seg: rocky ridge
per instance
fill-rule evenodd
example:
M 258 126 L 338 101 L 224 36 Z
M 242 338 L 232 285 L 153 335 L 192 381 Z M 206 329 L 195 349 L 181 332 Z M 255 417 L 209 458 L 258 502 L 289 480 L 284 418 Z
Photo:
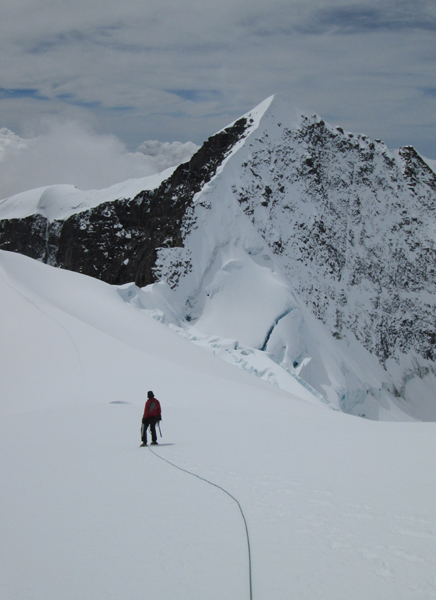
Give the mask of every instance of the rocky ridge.
M 154 270 L 157 248 L 182 245 L 181 228 L 194 195 L 209 181 L 236 142 L 242 138 L 248 126 L 246 119 L 242 118 L 207 141 L 188 163 L 180 165 L 157 189 L 144 191 L 132 199 L 126 198 L 102 203 L 95 207 L 72 215 L 66 219 L 52 221 L 37 213 L 24 218 L 0 220 L 0 249 L 17 252 L 59 268 L 63 268 L 95 277 L 111 284 L 122 284 L 133 280 L 140 287 L 155 282 Z

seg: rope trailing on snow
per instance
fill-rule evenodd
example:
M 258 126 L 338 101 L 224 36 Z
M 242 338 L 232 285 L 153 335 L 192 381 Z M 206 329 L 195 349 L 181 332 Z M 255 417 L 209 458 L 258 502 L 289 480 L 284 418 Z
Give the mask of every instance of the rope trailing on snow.
M 157 454 L 149 447 L 150 452 L 165 462 L 169 464 L 175 468 L 207 483 L 219 489 L 231 498 L 237 505 L 239 509 L 243 519 L 245 528 L 247 543 L 248 551 L 248 560 L 249 582 L 249 592 L 250 600 L 253 598 L 252 593 L 252 573 L 251 552 L 248 528 L 247 522 L 244 513 L 240 504 L 238 500 L 231 494 L 221 486 L 210 481 L 173 463 L 168 460 Z

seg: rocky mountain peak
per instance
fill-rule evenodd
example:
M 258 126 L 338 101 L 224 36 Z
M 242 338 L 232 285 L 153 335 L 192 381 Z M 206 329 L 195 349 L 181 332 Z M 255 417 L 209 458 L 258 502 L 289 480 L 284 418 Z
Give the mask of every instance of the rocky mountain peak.
M 71 214 L 67 218 L 50 220 L 38 213 L 0 220 L 0 248 L 22 253 L 57 267 L 74 270 L 120 286 L 133 282 L 140 289 L 158 282 L 164 292 L 166 306 L 171 303 L 171 323 L 186 330 L 194 325 L 201 331 L 222 336 L 268 354 L 288 373 L 298 377 L 329 402 L 348 412 L 362 414 L 383 399 L 407 403 L 400 409 L 411 414 L 416 408 L 408 408 L 411 387 L 424 386 L 433 400 L 420 408 L 421 418 L 436 418 L 436 266 L 436 175 L 411 146 L 392 151 L 384 143 L 328 124 L 320 116 L 304 116 L 286 97 L 274 95 L 207 140 L 197 153 L 154 188 L 145 189 L 133 197 L 120 197 Z M 155 292 L 143 298 L 143 307 L 163 308 Z M 374 367 L 361 370 L 356 355 L 364 356 Z M 313 339 L 313 328 L 319 328 L 324 350 Z M 270 289 L 275 301 L 261 292 Z

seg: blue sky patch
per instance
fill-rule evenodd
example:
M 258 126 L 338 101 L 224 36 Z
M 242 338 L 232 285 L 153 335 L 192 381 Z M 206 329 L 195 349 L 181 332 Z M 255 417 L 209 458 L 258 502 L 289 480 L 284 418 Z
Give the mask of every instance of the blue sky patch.
M 42 95 L 38 89 L 32 88 L 0 88 L 0 99 L 28 99 L 49 100 L 46 96 Z
M 424 88 L 423 91 L 425 96 L 436 97 L 436 87 L 434 88 Z
M 110 106 L 108 107 L 103 105 L 102 101 L 89 101 L 83 100 L 79 98 L 74 94 L 70 93 L 61 93 L 56 96 L 56 99 L 66 103 L 67 104 L 94 110 L 99 109 L 109 111 L 114 111 L 118 112 L 135 110 L 135 106 Z
M 397 31 L 412 29 L 432 31 L 436 31 L 436 18 L 429 12 L 423 10 L 422 6 L 410 4 L 411 6 L 390 4 L 383 2 L 376 6 L 367 6 L 363 3 L 322 9 L 315 13 L 314 25 L 320 32 L 330 27 L 335 27 L 339 33 L 362 33 L 380 30 Z
M 181 89 L 170 89 L 166 91 L 177 96 L 185 100 L 188 100 L 194 102 L 201 102 L 213 100 L 219 98 L 221 95 L 219 91 L 213 90 L 201 90 L 189 89 L 185 90 Z

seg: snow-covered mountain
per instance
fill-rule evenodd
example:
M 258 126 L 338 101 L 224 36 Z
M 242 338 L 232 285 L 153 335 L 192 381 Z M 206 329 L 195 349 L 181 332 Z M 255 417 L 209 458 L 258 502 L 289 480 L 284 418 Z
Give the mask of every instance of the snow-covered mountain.
M 4 201 L 0 208 L 0 246 L 53 265 L 86 274 L 123 287 L 119 292 L 138 309 L 145 310 L 197 344 L 284 389 L 293 389 L 295 381 L 311 396 L 335 409 L 375 419 L 436 420 L 436 269 L 436 175 L 412 147 L 390 150 L 383 143 L 330 126 L 317 116 L 304 116 L 285 98 L 275 95 L 209 139 L 189 162 L 158 178 L 100 192 L 81 192 L 65 185 L 35 190 Z

